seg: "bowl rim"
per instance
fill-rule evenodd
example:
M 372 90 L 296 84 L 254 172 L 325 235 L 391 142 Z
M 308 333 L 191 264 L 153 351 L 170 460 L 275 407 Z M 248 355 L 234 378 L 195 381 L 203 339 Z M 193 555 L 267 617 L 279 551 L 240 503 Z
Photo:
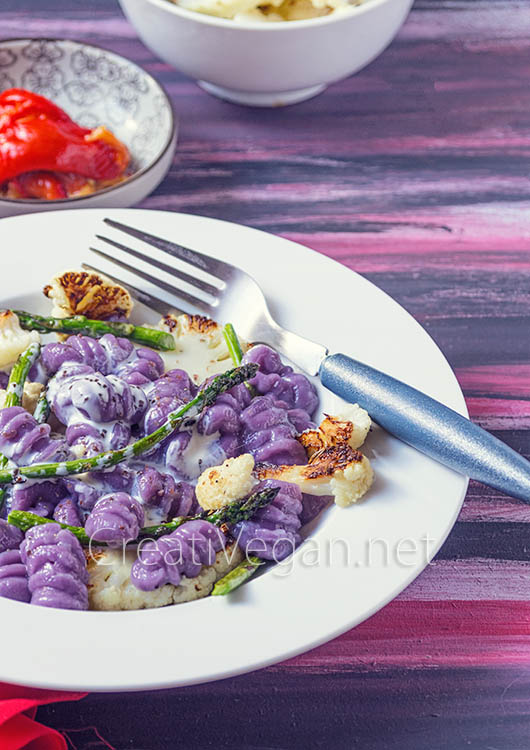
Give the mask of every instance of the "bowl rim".
M 172 146 L 176 133 L 177 120 L 171 99 L 162 84 L 142 66 L 112 50 L 102 46 L 79 40 L 63 37 L 43 37 L 28 37 L 0 38 L 0 48 L 12 43 L 29 42 L 52 42 L 69 43 L 83 47 L 99 50 L 109 53 L 140 70 L 153 81 L 164 98 L 169 111 L 170 119 L 167 139 L 158 155 L 147 165 L 138 170 L 125 180 L 97 191 L 88 195 L 52 200 L 25 198 L 21 199 L 0 197 L 0 205 L 4 203 L 19 205 L 37 206 L 41 205 L 54 206 L 78 203 L 106 194 L 123 187 L 144 176 L 160 162 Z
M 289 21 L 281 21 L 266 23 L 258 21 L 237 21 L 230 19 L 186 9 L 168 0 L 142 0 L 142 1 L 178 16 L 207 25 L 220 27 L 262 32 L 283 31 L 290 29 L 297 29 L 319 25 L 327 25 L 349 19 L 368 12 L 372 9 L 391 2 L 393 0 L 361 0 L 360 4 L 352 7 L 345 12 L 331 13 L 325 16 Z M 127 0 L 119 0 L 120 5 L 126 5 Z M 413 0 L 407 0 L 412 6 Z

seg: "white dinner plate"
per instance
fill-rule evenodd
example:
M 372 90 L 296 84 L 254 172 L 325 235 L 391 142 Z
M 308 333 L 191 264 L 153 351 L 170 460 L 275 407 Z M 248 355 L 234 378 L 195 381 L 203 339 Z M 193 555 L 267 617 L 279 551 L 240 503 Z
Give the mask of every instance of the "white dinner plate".
M 467 486 L 467 479 L 441 466 L 375 427 L 363 449 L 372 461 L 377 479 L 363 502 L 344 510 L 334 506 L 325 512 L 290 560 L 256 578 L 229 597 L 207 598 L 193 603 L 137 612 L 81 612 L 41 608 L 0 598 L 2 633 L 0 680 L 39 687 L 97 691 L 150 689 L 198 683 L 236 675 L 284 660 L 330 640 L 366 619 L 401 592 L 424 568 L 442 544 L 456 520 Z M 93 209 L 29 215 L 0 220 L 1 273 L 0 278 L 0 306 L 46 311 L 50 308 L 40 291 L 54 273 L 90 260 L 88 249 L 96 232 L 113 233 L 101 223 L 106 215 L 236 264 L 258 279 L 280 324 L 389 373 L 428 393 L 462 414 L 467 415 L 462 392 L 444 356 L 423 328 L 398 304 L 367 280 L 324 256 L 295 243 L 247 227 L 198 216 L 134 209 Z M 321 410 L 331 413 L 341 401 L 321 388 Z

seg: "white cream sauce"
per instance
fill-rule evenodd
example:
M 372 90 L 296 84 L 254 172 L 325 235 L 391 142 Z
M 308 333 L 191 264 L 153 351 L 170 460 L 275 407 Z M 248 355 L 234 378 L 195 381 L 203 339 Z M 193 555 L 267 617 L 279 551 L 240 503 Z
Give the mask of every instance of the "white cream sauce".
M 210 336 L 197 333 L 189 333 L 182 336 L 175 335 L 176 350 L 167 352 L 160 351 L 158 352 L 163 359 L 166 371 L 178 368 L 186 371 L 195 384 L 201 383 L 209 376 L 222 373 L 231 367 L 230 356 L 226 347 L 218 342 Z
M 197 479 L 205 468 L 219 464 L 225 459 L 224 453 L 219 445 L 214 445 L 219 438 L 219 431 L 209 435 L 200 435 L 194 425 L 191 431 L 191 438 L 186 449 L 181 456 L 177 457 L 171 454 L 171 447 L 168 449 L 167 460 L 171 465 L 175 474 L 180 478 L 187 481 Z M 164 467 L 158 467 L 162 470 L 169 470 Z

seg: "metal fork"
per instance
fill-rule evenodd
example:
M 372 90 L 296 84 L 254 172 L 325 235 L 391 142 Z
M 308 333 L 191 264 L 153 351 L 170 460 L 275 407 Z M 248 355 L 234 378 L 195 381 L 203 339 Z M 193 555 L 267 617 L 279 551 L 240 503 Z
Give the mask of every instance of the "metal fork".
M 318 375 L 323 385 L 346 400 L 358 403 L 365 408 L 376 422 L 389 432 L 415 448 L 457 471 L 480 481 L 530 504 L 530 462 L 495 437 L 444 405 L 401 381 L 343 354 L 329 354 L 326 347 L 280 327 L 271 316 L 263 293 L 254 279 L 241 269 L 226 262 L 110 219 L 104 219 L 107 225 L 163 251 L 168 257 L 168 264 L 102 235 L 96 235 L 101 241 L 173 277 L 176 284 L 170 283 L 96 248 L 89 248 L 95 253 L 181 301 L 222 322 L 232 322 L 247 341 L 267 343 L 311 375 Z M 164 315 L 170 307 L 157 297 L 137 287 L 132 287 L 133 294 L 146 304 Z M 175 267 L 171 259 L 183 262 L 190 268 L 187 272 Z M 180 282 L 187 284 L 194 292 L 183 289 Z M 209 275 L 211 282 L 199 277 Z

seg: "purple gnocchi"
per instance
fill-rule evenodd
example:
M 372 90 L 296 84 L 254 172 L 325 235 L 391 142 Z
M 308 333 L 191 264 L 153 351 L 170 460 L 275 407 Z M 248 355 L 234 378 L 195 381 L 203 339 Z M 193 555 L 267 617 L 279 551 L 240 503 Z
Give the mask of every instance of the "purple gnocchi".
M 29 590 L 27 573 L 25 564 L 22 560 L 20 549 L 10 549 L 0 553 L 0 597 L 6 598 L 27 603 L 31 601 L 31 595 Z
M 132 495 L 139 498 L 142 503 L 149 508 L 158 509 L 163 519 L 179 516 L 190 515 L 197 511 L 198 507 L 193 486 L 185 482 L 177 482 L 169 473 L 161 472 L 151 466 L 146 465 L 136 471 L 131 490 Z
M 87 510 L 91 509 L 100 495 L 95 488 L 79 480 L 64 478 L 65 479 L 46 480 L 42 481 L 32 480 L 15 484 L 12 490 L 11 509 L 25 511 L 46 517 L 52 517 L 58 522 L 76 526 L 82 526 L 83 508 Z
M 261 482 L 254 488 L 254 492 L 269 488 L 279 488 L 279 492 L 271 503 L 257 512 L 252 520 L 239 522 L 235 524 L 232 532 L 242 550 L 248 555 L 253 554 L 268 560 L 280 561 L 292 553 L 300 541 L 299 530 L 301 526 L 300 517 L 303 509 L 301 489 L 296 485 L 278 480 L 269 479 Z
M 40 606 L 79 610 L 86 610 L 88 606 L 88 595 L 87 591 L 88 577 L 85 557 L 80 543 L 70 531 L 63 529 L 55 522 L 30 528 L 21 547 L 21 559 L 27 569 L 29 590 L 31 595 L 31 603 Z
M 42 481 L 28 480 L 25 482 L 15 484 L 12 490 L 12 509 L 17 510 L 31 512 L 44 517 L 50 517 L 59 503 L 65 499 L 67 492 L 64 482 L 61 480 L 48 480 Z
M 65 363 L 59 370 L 48 386 L 48 399 L 55 416 L 66 428 L 66 438 L 69 445 L 78 449 L 85 455 L 95 455 L 105 450 L 122 448 L 129 443 L 131 436 L 131 426 L 140 421 L 147 406 L 147 399 L 142 389 L 138 386 L 129 384 L 115 375 L 104 376 L 87 365 L 76 363 Z
M 177 489 L 177 484 L 173 477 L 167 473 L 163 473 L 151 466 L 146 466 L 137 472 L 133 484 L 132 494 L 139 498 L 144 505 L 159 509 L 162 516 L 166 518 L 173 503 L 176 497 Z
M 246 387 L 242 384 L 220 395 L 212 406 L 206 408 L 198 419 L 196 428 L 183 429 L 175 434 L 164 444 L 159 452 L 163 457 L 166 467 L 181 479 L 194 480 L 207 468 L 222 463 L 225 459 L 239 455 L 241 447 L 241 435 L 242 425 L 240 417 L 241 410 L 250 403 L 251 397 Z M 202 442 L 202 448 L 198 448 L 197 436 L 212 437 Z M 210 377 L 201 387 L 205 386 L 211 379 Z
M 81 480 L 75 477 L 64 478 L 63 482 L 68 496 L 74 502 L 80 513 L 90 512 L 103 492 L 96 487 Z
M 18 549 L 24 537 L 24 535 L 21 530 L 4 520 L 0 518 L 0 554 L 9 550 Z
M 259 394 L 272 396 L 276 400 L 284 402 L 289 409 L 300 409 L 312 416 L 318 405 L 318 395 L 316 389 L 309 379 L 303 374 L 294 372 L 292 367 L 283 364 L 278 354 L 268 346 L 258 345 L 249 349 L 242 359 L 244 363 L 255 363 L 259 365 L 259 371 L 250 382 L 256 389 Z
M 201 511 L 195 493 L 195 489 L 193 485 L 189 483 L 181 481 L 176 484 L 176 494 L 172 504 L 169 508 L 167 518 L 170 519 L 181 516 L 193 515 Z
M 219 432 L 219 443 L 224 455 L 222 460 L 238 455 L 241 444 L 240 437 L 242 428 L 241 411 L 251 403 L 251 397 L 245 386 L 241 385 L 234 388 L 220 396 L 215 403 L 204 411 L 198 422 L 197 429 L 199 434 L 212 435 Z
M 65 425 L 85 419 L 95 422 L 110 422 L 116 420 L 123 420 L 131 425 L 140 421 L 147 407 L 147 400 L 142 389 L 137 386 L 128 384 L 115 375 L 104 375 L 83 364 L 67 364 L 62 366 L 50 383 L 47 393 L 50 404 L 57 418 Z
M 196 394 L 196 388 L 185 371 L 178 369 L 169 371 L 154 382 L 148 391 L 148 399 L 149 403 L 143 418 L 143 430 L 145 434 L 153 432 L 164 423 L 169 413 L 192 399 Z
M 190 578 L 197 576 L 203 566 L 212 565 L 215 561 L 217 552 L 225 546 L 226 538 L 222 531 L 207 521 L 196 520 L 186 522 L 169 535 L 148 542 L 139 549 L 138 557 L 133 564 L 131 572 L 131 581 L 136 588 L 145 591 L 151 591 L 166 584 L 179 585 L 183 576 Z
M 95 543 L 103 542 L 112 547 L 118 547 L 137 538 L 140 529 L 144 523 L 144 510 L 138 500 L 124 492 L 117 492 L 102 496 L 95 504 L 85 523 L 85 532 Z
M 146 386 L 161 376 L 164 371 L 164 364 L 162 358 L 157 353 L 150 349 L 135 349 L 135 356 L 121 363 L 115 370 L 115 374 L 124 380 L 125 382 L 139 386 Z
M 114 374 L 118 375 L 131 384 L 142 385 L 157 379 L 164 371 L 163 359 L 151 349 L 141 348 L 136 349 L 130 341 L 124 338 L 118 338 L 111 334 L 106 334 L 99 339 L 81 335 L 72 336 L 65 342 L 55 342 L 47 344 L 43 349 L 41 360 L 43 366 L 49 376 L 53 375 L 66 363 L 81 363 L 91 367 L 96 371 L 104 375 Z
M 242 452 L 250 453 L 259 462 L 280 465 L 305 464 L 307 460 L 306 450 L 297 439 L 298 431 L 289 418 L 288 411 L 280 405 L 270 396 L 255 397 L 250 404 L 241 414 L 241 421 L 243 429 L 241 437 Z
M 69 496 L 58 502 L 53 512 L 53 519 L 59 523 L 71 526 L 83 526 L 82 515 L 75 501 Z
M 0 453 L 20 465 L 61 461 L 66 459 L 69 453 L 68 447 L 64 438 L 54 438 L 50 437 L 51 427 L 46 424 L 38 424 L 34 418 L 26 410 L 19 406 L 12 406 L 0 410 Z

